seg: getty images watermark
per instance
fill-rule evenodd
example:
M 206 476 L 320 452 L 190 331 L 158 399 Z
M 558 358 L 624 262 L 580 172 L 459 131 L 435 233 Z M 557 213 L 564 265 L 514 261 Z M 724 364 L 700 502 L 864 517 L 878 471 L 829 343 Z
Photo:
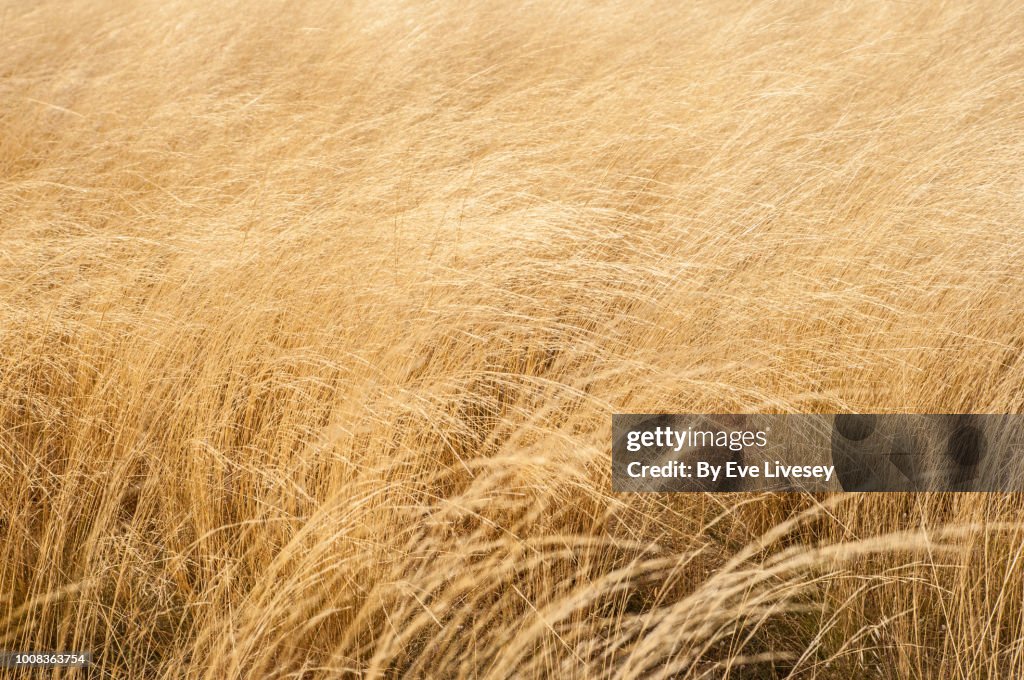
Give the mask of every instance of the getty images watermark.
M 92 661 L 91 652 L 72 652 L 68 651 L 56 652 L 28 651 L 18 652 L 0 652 L 0 668 L 18 669 L 41 668 L 85 668 L 91 665 Z
M 767 491 L 1024 491 L 1024 416 L 1000 414 L 837 414 L 815 415 L 669 414 L 618 414 L 613 416 L 613 491 L 632 492 Z

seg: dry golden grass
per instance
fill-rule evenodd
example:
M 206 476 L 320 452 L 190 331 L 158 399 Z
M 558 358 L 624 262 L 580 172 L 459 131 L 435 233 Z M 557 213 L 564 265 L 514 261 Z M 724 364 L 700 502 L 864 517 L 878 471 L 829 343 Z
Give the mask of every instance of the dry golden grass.
M 5 0 L 0 15 L 0 649 L 93 650 L 101 678 L 283 678 L 360 677 L 1007 678 L 1024 676 L 1024 500 L 1015 496 L 625 496 L 609 492 L 611 412 L 1024 411 L 1024 13 L 1012 2 L 440 2 Z

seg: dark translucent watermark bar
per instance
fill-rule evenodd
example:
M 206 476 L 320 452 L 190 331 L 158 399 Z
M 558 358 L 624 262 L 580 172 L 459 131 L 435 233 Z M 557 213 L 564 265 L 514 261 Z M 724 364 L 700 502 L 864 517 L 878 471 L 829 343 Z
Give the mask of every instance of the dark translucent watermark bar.
M 712 414 L 617 414 L 613 416 L 613 490 L 619 492 L 833 492 L 840 491 L 883 492 L 927 491 L 940 492 L 1024 492 L 1024 414 L 820 414 L 762 415 Z

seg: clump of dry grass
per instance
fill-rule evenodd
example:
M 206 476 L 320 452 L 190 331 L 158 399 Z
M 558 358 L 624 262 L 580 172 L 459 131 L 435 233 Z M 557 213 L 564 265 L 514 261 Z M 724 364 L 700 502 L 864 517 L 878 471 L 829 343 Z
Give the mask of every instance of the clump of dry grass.
M 93 651 L 105 677 L 707 677 L 1014 677 L 1024 674 L 1020 498 L 988 496 L 849 496 L 828 500 L 779 496 L 613 496 L 608 489 L 610 412 L 903 411 L 1017 412 L 1023 409 L 1024 16 L 1014 3 L 555 3 L 75 1 L 5 2 L 0 13 L 0 616 L 0 648 Z

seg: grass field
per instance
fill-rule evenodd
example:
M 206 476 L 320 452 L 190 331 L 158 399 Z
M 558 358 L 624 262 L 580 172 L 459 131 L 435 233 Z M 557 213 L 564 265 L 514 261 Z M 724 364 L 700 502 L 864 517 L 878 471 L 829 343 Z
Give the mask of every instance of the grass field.
M 999 495 L 628 495 L 610 493 L 611 412 L 1024 412 L 1024 9 L 1016 2 L 579 2 L 0 0 L 0 650 L 92 650 L 95 678 L 551 677 L 556 678 L 1012 678 L 1024 676 L 1024 498 Z

